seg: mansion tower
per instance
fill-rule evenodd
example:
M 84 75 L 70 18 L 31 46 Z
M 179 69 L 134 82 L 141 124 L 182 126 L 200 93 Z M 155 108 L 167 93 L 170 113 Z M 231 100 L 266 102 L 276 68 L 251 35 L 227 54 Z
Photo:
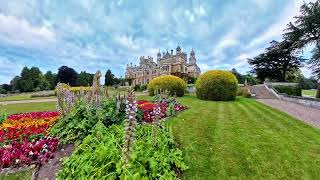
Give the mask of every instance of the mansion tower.
M 132 86 L 139 85 L 148 84 L 152 79 L 158 76 L 165 75 L 174 75 L 179 77 L 187 81 L 189 77 L 190 78 L 197 78 L 201 73 L 200 69 L 197 65 L 196 60 L 195 53 L 193 49 L 190 53 L 189 62 L 186 53 L 181 51 L 181 48 L 178 46 L 176 49 L 176 53 L 174 54 L 172 49 L 170 54 L 167 50 L 167 52 L 160 53 L 160 50 L 157 56 L 157 62 L 154 62 L 152 57 L 148 56 L 147 58 L 143 56 L 140 59 L 139 66 L 134 65 L 130 64 L 131 65 L 127 64 L 126 70 L 125 77 L 132 80 Z

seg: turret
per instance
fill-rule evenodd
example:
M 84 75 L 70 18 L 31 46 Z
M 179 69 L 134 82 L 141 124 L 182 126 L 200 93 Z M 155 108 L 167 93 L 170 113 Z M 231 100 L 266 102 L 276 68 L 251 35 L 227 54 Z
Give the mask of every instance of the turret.
M 176 49 L 176 54 L 180 54 L 181 53 L 181 49 L 179 45 L 178 45 Z
M 192 49 L 190 53 L 189 64 L 196 64 L 196 59 L 194 50 Z

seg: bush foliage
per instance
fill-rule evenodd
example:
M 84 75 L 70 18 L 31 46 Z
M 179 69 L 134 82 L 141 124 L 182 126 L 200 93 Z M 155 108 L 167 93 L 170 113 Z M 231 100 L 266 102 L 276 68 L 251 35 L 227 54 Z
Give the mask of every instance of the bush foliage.
M 182 151 L 177 148 L 174 142 L 172 132 L 166 128 L 159 128 L 157 133 L 152 136 L 152 125 L 141 125 L 137 127 L 136 134 L 136 139 L 131 160 L 128 165 L 124 167 L 121 158 L 123 139 L 124 134 L 123 125 L 114 125 L 107 129 L 101 122 L 98 122 L 93 130 L 92 134 L 86 137 L 81 144 L 72 155 L 63 162 L 63 168 L 58 174 L 57 179 L 124 179 L 177 179 L 175 171 L 176 169 L 184 170 L 187 168 L 182 160 Z
M 150 96 L 151 96 L 155 95 L 155 91 L 160 90 L 165 90 L 170 92 L 170 95 L 176 95 L 180 97 L 181 97 L 185 94 L 184 93 L 186 87 L 186 83 L 180 78 L 176 76 L 170 75 L 166 75 L 164 76 L 160 76 L 155 78 L 151 80 L 148 86 L 148 91 Z
M 291 86 L 281 85 L 277 85 L 279 86 L 274 86 L 275 89 L 280 93 L 284 93 L 288 95 L 298 96 L 302 96 L 302 90 L 300 86 Z
M 241 87 L 239 88 L 238 89 L 238 96 L 246 97 L 247 98 L 251 97 L 251 95 L 250 91 L 248 87 Z
M 235 100 L 237 94 L 238 82 L 236 77 L 231 72 L 219 70 L 212 70 L 206 72 L 199 77 L 196 82 L 196 94 L 199 99 L 208 100 L 226 101 Z

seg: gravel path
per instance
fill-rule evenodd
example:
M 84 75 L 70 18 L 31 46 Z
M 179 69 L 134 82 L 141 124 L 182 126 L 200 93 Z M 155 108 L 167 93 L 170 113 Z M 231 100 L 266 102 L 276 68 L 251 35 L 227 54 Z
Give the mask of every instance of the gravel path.
M 318 109 L 308 107 L 294 103 L 280 100 L 276 99 L 257 99 L 257 101 L 275 108 L 287 113 L 295 117 L 300 120 L 304 121 L 304 122 L 313 126 L 316 127 L 320 128 L 320 110 Z

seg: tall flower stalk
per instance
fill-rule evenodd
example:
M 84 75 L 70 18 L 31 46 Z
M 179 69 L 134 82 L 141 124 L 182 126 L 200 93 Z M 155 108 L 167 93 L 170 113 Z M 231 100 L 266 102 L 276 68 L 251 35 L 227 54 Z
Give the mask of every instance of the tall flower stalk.
M 132 89 L 128 93 L 128 94 L 126 102 L 126 110 L 127 118 L 125 121 L 125 133 L 123 151 L 123 159 L 124 165 L 127 165 L 130 160 L 132 151 L 134 145 L 135 135 L 135 131 L 137 123 L 136 116 L 137 107 L 137 103 Z

